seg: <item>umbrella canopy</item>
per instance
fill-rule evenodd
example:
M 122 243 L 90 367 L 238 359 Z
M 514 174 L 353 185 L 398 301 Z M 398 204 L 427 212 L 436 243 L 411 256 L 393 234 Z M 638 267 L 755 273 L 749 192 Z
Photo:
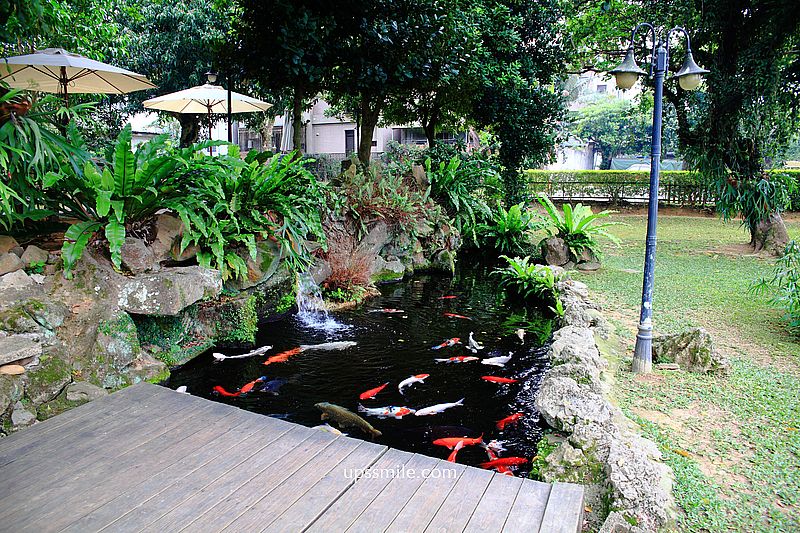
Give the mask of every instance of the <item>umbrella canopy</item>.
M 29 54 L 0 59 L 0 79 L 14 88 L 64 94 L 71 93 L 88 93 L 121 94 L 156 87 L 145 76 L 72 53 L 59 48 L 49 48 Z
M 150 99 L 143 102 L 144 108 L 181 113 L 191 113 L 195 114 L 206 113 L 228 113 L 228 99 L 230 93 L 230 113 L 262 112 L 270 108 L 272 104 L 235 92 L 230 92 L 220 86 L 206 84 Z

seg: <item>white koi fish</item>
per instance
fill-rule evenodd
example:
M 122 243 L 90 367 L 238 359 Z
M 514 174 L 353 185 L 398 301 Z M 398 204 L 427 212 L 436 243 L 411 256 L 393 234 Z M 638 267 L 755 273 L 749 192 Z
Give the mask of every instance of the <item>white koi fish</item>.
M 487 365 L 499 366 L 501 367 L 508 363 L 512 357 L 513 352 L 509 352 L 509 355 L 505 356 L 501 356 L 483 359 L 480 363 Z
M 473 336 L 473 332 L 470 332 L 468 340 L 468 349 L 473 353 L 477 353 L 478 350 L 480 350 L 484 349 L 484 346 L 480 344 L 476 341 L 475 340 Z
M 424 416 L 437 414 L 442 412 L 450 408 L 458 406 L 463 406 L 463 398 L 457 402 L 437 404 L 432 406 L 417 410 L 414 414 L 417 416 Z
M 524 338 L 526 333 L 524 329 L 522 328 L 520 328 L 516 330 L 515 333 L 520 340 L 521 343 L 524 343 Z
M 332 342 L 313 345 L 300 345 L 300 351 L 321 350 L 333 351 L 336 350 L 343 350 L 357 345 L 356 341 L 341 341 L 337 342 Z
M 227 359 L 237 359 L 250 357 L 263 354 L 270 350 L 273 346 L 264 346 L 246 353 L 233 356 L 227 356 L 221 353 L 211 353 L 215 360 L 214 362 L 220 362 Z
M 321 425 L 315 426 L 311 429 L 316 429 L 330 433 L 339 436 L 346 436 L 346 434 L 326 423 Z
M 400 382 L 398 386 L 398 389 L 401 394 L 403 394 L 403 389 L 406 387 L 411 385 L 415 383 L 423 383 L 426 378 L 429 377 L 429 374 L 419 374 L 410 377 Z
M 401 419 L 404 416 L 415 413 L 414 410 L 407 407 L 397 406 L 390 406 L 374 408 L 367 408 L 359 404 L 358 411 L 373 416 L 380 418 L 384 418 L 393 417 L 397 419 Z
M 187 388 L 187 386 L 183 385 L 175 389 L 177 393 L 189 394 Z

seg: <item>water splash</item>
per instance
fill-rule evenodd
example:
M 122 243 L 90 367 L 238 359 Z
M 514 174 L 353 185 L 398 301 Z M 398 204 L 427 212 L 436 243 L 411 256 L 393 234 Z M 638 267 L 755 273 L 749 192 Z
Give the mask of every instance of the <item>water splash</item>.
M 303 273 L 298 276 L 297 284 L 296 301 L 298 309 L 296 317 L 307 327 L 316 330 L 321 330 L 327 333 L 338 331 L 349 327 L 340 323 L 330 316 L 326 308 L 321 292 L 320 288 L 314 281 L 312 277 L 309 273 Z

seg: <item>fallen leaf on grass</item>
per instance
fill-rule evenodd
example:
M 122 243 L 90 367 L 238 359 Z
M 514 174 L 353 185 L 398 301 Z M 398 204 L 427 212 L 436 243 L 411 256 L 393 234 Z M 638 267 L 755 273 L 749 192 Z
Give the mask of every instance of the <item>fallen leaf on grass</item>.
M 672 451 L 677 454 L 683 456 L 681 457 L 690 458 L 692 457 L 690 453 L 684 450 L 680 449 L 673 449 Z

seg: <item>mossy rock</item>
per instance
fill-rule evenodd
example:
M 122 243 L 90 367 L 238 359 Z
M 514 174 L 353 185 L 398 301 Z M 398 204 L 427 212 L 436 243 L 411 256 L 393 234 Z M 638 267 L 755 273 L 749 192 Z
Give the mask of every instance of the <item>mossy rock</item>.
M 38 406 L 57 397 L 64 388 L 72 379 L 72 367 L 68 362 L 57 355 L 53 354 L 49 354 L 40 356 L 40 364 L 35 368 L 28 372 L 28 382 L 25 395 L 32 403 L 34 406 Z

